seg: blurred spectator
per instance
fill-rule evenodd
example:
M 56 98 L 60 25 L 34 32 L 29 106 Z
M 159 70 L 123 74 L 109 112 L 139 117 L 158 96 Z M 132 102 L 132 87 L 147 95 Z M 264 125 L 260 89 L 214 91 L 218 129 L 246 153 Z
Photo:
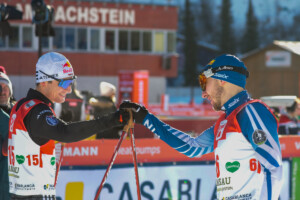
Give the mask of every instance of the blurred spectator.
M 12 84 L 9 78 L 5 73 L 1 72 L 0 73 L 0 108 L 1 108 L 9 115 L 14 104 L 15 104 L 15 100 L 11 97 L 13 96 Z
M 94 119 L 93 113 L 93 109 L 91 105 L 89 103 L 89 99 L 90 99 L 95 96 L 93 94 L 91 91 L 87 90 L 82 90 L 81 93 L 83 97 L 85 104 L 85 112 L 86 120 L 89 120 Z
M 100 96 L 94 97 L 89 100 L 89 104 L 92 106 L 93 110 L 93 114 L 95 118 L 110 113 L 115 112 L 117 109 L 115 104 L 116 98 L 115 99 L 116 91 L 116 87 L 113 85 L 107 82 L 100 82 L 99 86 L 100 92 Z M 114 128 L 107 131 L 104 131 L 97 134 L 96 139 L 107 138 L 119 138 L 120 136 L 119 134 L 120 128 Z
M 84 99 L 77 88 L 76 80 L 72 85 L 72 92 L 66 95 L 66 98 L 64 103 L 60 104 L 56 103 L 54 108 L 56 115 L 64 121 L 66 122 L 85 121 L 85 103 Z
M 279 134 L 284 135 L 297 135 L 299 131 L 298 122 L 298 115 L 300 111 L 300 101 L 297 97 L 294 102 L 291 106 L 287 107 L 286 108 L 286 112 L 281 114 L 279 121 Z
M 4 72 L 2 73 L 7 74 L 5 68 L 2 66 L 0 66 L 0 72 Z
M 0 107 L 0 200 L 6 200 L 10 199 L 9 196 L 9 190 L 8 171 L 8 166 L 7 147 L 8 129 L 9 117 L 7 113 L 5 113 Z
M 7 152 L 8 132 L 8 128 L 9 116 L 11 109 L 13 105 L 12 94 L 12 85 L 10 80 L 6 74 L 6 71 L 4 67 L 0 65 L 0 187 L 0 199 L 3 200 L 9 199 L 9 191 L 8 170 L 8 161 Z
M 270 108 L 272 111 L 277 120 L 279 121 L 281 116 L 280 109 L 281 108 L 275 107 L 270 107 Z

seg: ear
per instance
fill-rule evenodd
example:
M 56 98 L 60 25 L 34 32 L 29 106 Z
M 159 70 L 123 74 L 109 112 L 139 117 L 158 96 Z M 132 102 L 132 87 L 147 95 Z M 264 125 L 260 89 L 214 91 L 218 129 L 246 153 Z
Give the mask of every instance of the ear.
M 227 83 L 226 81 L 222 80 L 220 80 L 220 85 L 223 86 Z
M 40 86 L 44 88 L 45 87 L 47 86 L 47 82 L 42 82 L 41 81 Z
M 46 82 L 41 82 L 40 84 L 41 86 L 45 86 L 46 84 Z

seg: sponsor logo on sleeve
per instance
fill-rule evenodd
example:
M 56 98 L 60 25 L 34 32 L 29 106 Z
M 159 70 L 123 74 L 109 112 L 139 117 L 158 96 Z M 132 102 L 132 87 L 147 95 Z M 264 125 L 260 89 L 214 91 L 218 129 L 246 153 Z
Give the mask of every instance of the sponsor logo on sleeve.
M 265 143 L 267 139 L 266 133 L 262 130 L 258 129 L 254 131 L 252 135 L 253 142 L 258 145 L 261 145 Z
M 46 119 L 47 124 L 49 124 L 51 126 L 55 126 L 59 123 L 58 122 L 57 118 L 52 115 L 53 116 L 47 116 Z
M 38 119 L 44 114 L 47 113 L 51 113 L 52 114 L 51 110 L 45 110 L 41 111 L 37 116 L 37 120 Z
M 26 110 L 27 109 L 33 106 L 34 104 L 35 106 L 35 102 L 32 100 L 28 102 L 25 106 Z

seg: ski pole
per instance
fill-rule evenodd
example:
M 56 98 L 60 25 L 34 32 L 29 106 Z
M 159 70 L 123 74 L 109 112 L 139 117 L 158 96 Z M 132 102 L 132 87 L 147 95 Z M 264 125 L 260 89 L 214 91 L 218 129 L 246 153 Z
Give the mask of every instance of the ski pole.
M 103 187 L 106 180 L 109 172 L 110 172 L 111 168 L 116 157 L 119 149 L 121 145 L 121 144 L 126 136 L 127 132 L 123 131 L 120 139 L 115 150 L 113 155 L 111 159 L 108 167 L 106 171 L 99 187 L 96 195 L 94 200 L 97 200 Z
M 60 169 L 63 158 L 63 154 L 64 148 L 65 145 L 62 143 L 57 143 L 58 146 L 60 146 L 60 154 L 58 162 L 56 164 L 56 171 L 54 183 L 54 187 L 56 187 L 58 176 Z
M 136 184 L 137 188 L 137 194 L 138 200 L 141 200 L 140 186 L 139 181 L 138 169 L 137 162 L 136 150 L 135 145 L 134 134 L 133 127 L 128 130 L 130 130 L 131 142 L 132 149 L 133 153 L 133 159 L 135 171 Z
M 132 112 L 131 110 L 129 111 L 130 115 L 130 119 L 128 123 L 123 129 L 122 134 L 118 143 L 111 159 L 109 164 L 108 168 L 107 168 L 100 185 L 97 191 L 97 193 L 94 199 L 95 200 L 97 200 L 103 187 L 106 180 L 109 172 L 110 172 L 111 168 L 116 157 L 119 149 L 121 145 L 121 144 L 125 138 L 128 131 L 130 127 L 130 126 L 128 125 L 133 123 Z

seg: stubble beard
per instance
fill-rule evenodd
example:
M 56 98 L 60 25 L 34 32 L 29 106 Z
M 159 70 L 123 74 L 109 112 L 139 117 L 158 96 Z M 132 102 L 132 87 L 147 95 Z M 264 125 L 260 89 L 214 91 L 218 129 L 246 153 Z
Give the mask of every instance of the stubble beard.
M 215 101 L 214 102 L 212 105 L 214 110 L 216 111 L 220 111 L 223 105 L 221 103 L 221 97 L 224 91 L 224 88 L 220 86 L 219 85 L 216 89 Z

